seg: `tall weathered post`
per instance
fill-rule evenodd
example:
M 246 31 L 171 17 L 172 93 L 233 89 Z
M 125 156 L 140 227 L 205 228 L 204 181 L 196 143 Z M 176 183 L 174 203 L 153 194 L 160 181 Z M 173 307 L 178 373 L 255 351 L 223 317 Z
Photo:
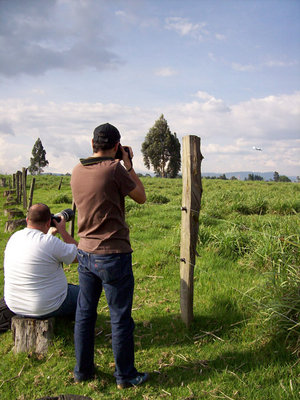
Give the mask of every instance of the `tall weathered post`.
M 30 188 L 29 196 L 29 200 L 28 209 L 32 206 L 33 198 L 34 189 L 35 183 L 35 177 L 33 177 L 32 180 Z
M 17 171 L 16 174 L 16 191 L 17 203 L 21 203 L 22 191 L 22 173 L 21 171 Z
M 27 181 L 27 168 L 23 167 L 22 170 L 22 180 L 23 198 L 23 207 L 26 211 L 27 207 L 27 193 L 26 189 Z
M 73 198 L 72 203 L 72 209 L 74 213 L 74 218 L 70 221 L 69 228 L 69 234 L 73 237 L 74 237 L 75 225 L 76 208 L 76 205 Z
M 199 216 L 202 192 L 201 173 L 201 162 L 203 158 L 200 148 L 200 138 L 196 136 L 184 136 L 183 141 L 182 174 L 183 183 L 182 198 L 181 240 L 180 257 L 180 295 L 181 317 L 188 328 L 193 320 L 194 269 L 199 223 Z

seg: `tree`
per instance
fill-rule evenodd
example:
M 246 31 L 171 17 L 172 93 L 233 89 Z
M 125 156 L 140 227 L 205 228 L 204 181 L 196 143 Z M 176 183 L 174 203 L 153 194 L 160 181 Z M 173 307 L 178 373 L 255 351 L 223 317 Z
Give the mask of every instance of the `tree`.
M 28 168 L 29 172 L 33 175 L 40 174 L 43 172 L 43 168 L 47 166 L 49 163 L 47 159 L 46 161 L 46 151 L 45 151 L 41 141 L 39 137 L 35 143 L 32 150 L 32 156 L 30 159 L 30 165 Z
M 248 178 L 245 178 L 246 181 L 262 181 L 264 180 L 263 177 L 259 176 L 260 175 L 248 174 Z
M 218 179 L 227 180 L 227 178 L 225 174 L 223 174 L 219 176 Z
M 150 169 L 151 164 L 157 176 L 164 177 L 168 177 L 172 178 L 176 177 L 180 169 L 181 165 L 180 144 L 175 132 L 173 135 L 170 130 L 167 122 L 163 115 L 161 116 L 150 129 L 142 145 L 142 151 L 144 158 L 144 164 L 149 169 Z
M 273 180 L 276 182 L 291 182 L 291 181 L 287 176 L 283 175 L 279 175 L 279 173 L 275 171 L 273 176 Z
M 291 182 L 291 181 L 288 177 L 284 175 L 280 175 L 279 178 L 279 180 L 277 181 L 282 182 Z
M 273 176 L 273 180 L 276 182 L 280 181 L 279 180 L 279 173 L 276 171 L 275 171 Z

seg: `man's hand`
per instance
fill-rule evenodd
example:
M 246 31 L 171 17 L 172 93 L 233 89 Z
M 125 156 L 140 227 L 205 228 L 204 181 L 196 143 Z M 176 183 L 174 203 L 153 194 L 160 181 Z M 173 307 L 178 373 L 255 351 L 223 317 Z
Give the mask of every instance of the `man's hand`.
M 53 219 L 55 227 L 55 229 L 56 229 L 58 233 L 63 234 L 61 233 L 66 232 L 66 222 L 63 216 L 60 215 L 61 220 L 62 221 L 58 222 L 54 219 Z
M 121 144 L 120 146 L 122 153 L 122 158 L 124 165 L 124 167 L 128 170 L 132 167 L 132 163 L 130 159 L 131 157 L 132 160 L 133 156 L 133 151 L 131 147 L 127 146 L 129 150 L 130 156 L 130 158 L 129 157 L 128 152 L 124 150 L 123 146 Z
M 57 233 L 58 232 L 56 227 L 50 227 L 47 233 L 53 235 L 54 237 Z
M 53 234 L 52 232 L 59 233 L 61 236 L 64 242 L 70 244 L 74 244 L 77 246 L 78 246 L 78 242 L 67 232 L 66 227 L 66 222 L 63 216 L 60 216 L 62 221 L 58 222 L 54 219 L 54 223 L 55 227 L 50 227 L 49 231 L 47 232 Z

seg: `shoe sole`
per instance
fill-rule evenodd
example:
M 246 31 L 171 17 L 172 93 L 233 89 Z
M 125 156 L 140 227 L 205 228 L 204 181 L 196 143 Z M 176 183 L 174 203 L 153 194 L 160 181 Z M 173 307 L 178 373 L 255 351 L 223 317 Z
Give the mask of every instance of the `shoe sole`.
M 140 383 L 139 383 L 136 385 L 132 384 L 128 382 L 123 383 L 119 384 L 117 384 L 117 388 L 121 390 L 123 389 L 135 387 L 140 386 L 146 382 L 148 381 L 149 377 L 148 375 L 147 378 Z

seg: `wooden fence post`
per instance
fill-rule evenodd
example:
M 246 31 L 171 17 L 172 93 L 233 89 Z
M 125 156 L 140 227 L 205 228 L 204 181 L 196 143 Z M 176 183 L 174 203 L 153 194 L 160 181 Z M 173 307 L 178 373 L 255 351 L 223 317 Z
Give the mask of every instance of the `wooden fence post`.
M 193 283 L 196 249 L 196 245 L 198 236 L 199 220 L 199 216 L 202 192 L 201 173 L 201 162 L 203 158 L 200 149 L 200 138 L 196 136 L 185 136 L 183 139 L 183 149 L 182 172 L 183 185 L 182 198 L 181 240 L 180 257 L 180 295 L 181 317 L 188 328 L 193 320 L 193 295 L 194 287 Z
M 61 177 L 60 182 L 58 188 L 59 191 L 61 188 L 62 183 L 63 179 L 63 177 Z
M 28 209 L 32 206 L 33 196 L 34 189 L 35 183 L 35 176 L 34 178 L 33 176 L 32 181 L 30 189 L 29 200 Z
M 19 203 L 21 202 L 22 190 L 21 188 L 22 184 L 21 178 L 22 174 L 21 171 L 17 171 L 16 174 L 16 191 L 17 203 Z
M 76 211 L 76 205 L 74 201 L 74 198 L 72 201 L 72 209 L 74 213 L 74 218 L 70 221 L 69 228 L 69 234 L 74 238 L 75 223 Z
M 27 193 L 26 189 L 27 179 L 27 168 L 23 167 L 22 172 L 22 179 L 23 197 L 23 207 L 26 211 L 27 207 Z

